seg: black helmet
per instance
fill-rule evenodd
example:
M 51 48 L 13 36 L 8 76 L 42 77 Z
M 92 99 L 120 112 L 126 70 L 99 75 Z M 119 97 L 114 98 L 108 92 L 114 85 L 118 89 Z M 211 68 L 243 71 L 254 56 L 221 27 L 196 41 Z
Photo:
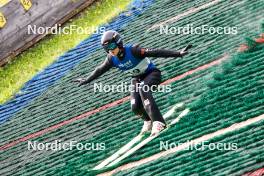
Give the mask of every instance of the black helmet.
M 117 47 L 122 48 L 123 46 L 123 42 L 121 36 L 118 32 L 111 30 L 105 32 L 104 33 L 101 39 L 101 44 L 106 51 L 107 53 L 110 50 L 115 49 Z

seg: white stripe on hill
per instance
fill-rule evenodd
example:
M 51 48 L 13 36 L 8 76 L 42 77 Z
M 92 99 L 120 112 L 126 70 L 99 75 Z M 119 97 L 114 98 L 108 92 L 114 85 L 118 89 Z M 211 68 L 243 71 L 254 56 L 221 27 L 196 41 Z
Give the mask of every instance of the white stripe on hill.
M 207 8 L 216 4 L 220 2 L 222 0 L 215 0 L 213 1 L 208 3 L 200 6 L 196 8 L 191 8 L 185 12 L 171 18 L 165 21 L 158 23 L 157 23 L 150 27 L 147 31 L 155 29 L 161 26 L 162 25 L 164 25 L 168 23 L 172 23 L 182 18 L 183 17 L 190 15 L 199 11 Z
M 222 129 L 210 134 L 207 134 L 203 136 L 188 142 L 182 144 L 176 147 L 169 150 L 165 151 L 159 153 L 143 159 L 123 165 L 111 171 L 100 174 L 102 176 L 112 175 L 113 174 L 117 172 L 122 171 L 136 167 L 158 159 L 162 157 L 164 157 L 170 154 L 181 151 L 191 146 L 202 142 L 207 141 L 215 137 L 229 133 L 235 131 L 252 124 L 262 120 L 264 120 L 264 114 L 261 115 L 257 117 L 253 118 L 252 118 L 242 122 L 234 124 L 226 128 Z

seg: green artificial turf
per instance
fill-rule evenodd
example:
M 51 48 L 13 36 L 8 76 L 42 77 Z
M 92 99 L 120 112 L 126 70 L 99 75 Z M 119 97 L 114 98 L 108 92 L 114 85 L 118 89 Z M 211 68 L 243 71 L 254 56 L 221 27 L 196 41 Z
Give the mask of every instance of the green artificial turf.
M 190 23 L 199 26 L 204 24 L 230 26 L 234 25 L 238 27 L 239 35 L 160 35 L 158 31 L 144 32 L 149 26 L 182 13 L 194 6 L 193 1 L 189 1 L 183 4 L 179 1 L 166 1 L 160 0 L 155 3 L 143 14 L 120 30 L 124 38 L 125 43 L 139 43 L 144 47 L 177 49 L 190 43 L 194 45 L 188 56 L 181 58 L 151 58 L 162 71 L 163 80 L 169 79 L 218 59 L 227 53 L 229 57 L 223 64 L 198 72 L 172 83 L 172 93 L 154 93 L 155 99 L 163 114 L 172 105 L 183 101 L 192 111 L 173 127 L 159 137 L 159 139 L 175 141 L 182 143 L 187 141 L 257 116 L 264 113 L 263 99 L 263 49 L 261 45 L 255 51 L 237 54 L 236 50 L 239 45 L 244 42 L 244 36 L 254 37 L 257 32 L 257 28 L 261 22 L 264 4 L 260 1 L 222 1 L 216 5 L 186 17 L 171 25 L 180 26 Z M 89 170 L 114 153 L 138 134 L 143 122 L 130 111 L 130 101 L 124 103 L 61 127 L 31 140 L 41 142 L 52 142 L 57 139 L 64 141 L 77 140 L 83 143 L 91 142 L 106 143 L 106 149 L 102 151 L 81 151 L 77 150 L 65 151 L 27 151 L 27 142 L 22 142 L 6 150 L 1 156 L 5 163 L 2 173 L 6 174 L 5 168 L 16 168 L 11 175 L 95 175 Z M 129 93 L 98 93 L 93 92 L 93 84 L 79 87 L 71 81 L 75 78 L 88 75 L 105 57 L 104 49 L 99 49 L 77 66 L 40 96 L 15 115 L 9 121 L 2 125 L 0 144 L 5 144 L 21 137 L 49 127 L 129 95 Z M 243 166 L 243 172 L 256 167 L 263 156 L 251 157 L 242 154 L 248 151 L 246 150 L 230 155 L 228 165 L 220 162 L 225 160 L 225 153 L 203 153 L 204 157 L 199 159 L 200 155 L 195 154 L 194 161 L 189 157 L 190 153 L 185 154 L 177 160 L 174 155 L 170 158 L 164 158 L 156 161 L 164 164 L 156 168 L 152 167 L 136 168 L 119 174 L 124 175 L 143 172 L 152 175 L 162 173 L 174 175 L 178 173 L 180 168 L 183 173 L 204 173 L 212 167 L 212 173 L 219 174 L 219 170 L 234 173 Z M 131 156 L 122 161 L 120 165 L 148 157 L 159 152 L 159 140 L 157 139 L 151 142 Z M 96 80 L 96 83 L 111 84 L 118 84 L 131 81 L 129 77 L 119 74 L 118 70 L 113 69 Z M 253 153 L 263 151 L 258 148 L 259 144 L 263 148 L 259 138 L 248 137 L 248 133 L 235 132 L 234 138 L 229 137 L 227 141 L 240 138 L 246 141 L 239 146 L 251 148 Z M 213 166 L 205 162 L 208 168 L 202 167 L 199 161 L 208 159 L 212 161 L 218 155 L 221 160 L 216 160 Z M 252 164 L 248 167 L 240 160 L 236 160 L 239 154 Z M 250 147 L 250 141 L 256 142 L 256 147 Z M 158 14 L 161 18 L 153 18 L 153 14 Z M 263 137 L 261 133 L 256 132 L 257 136 Z M 199 1 L 201 5 L 207 1 Z M 257 129 L 262 130 L 257 124 Z M 195 168 L 195 164 L 200 167 Z

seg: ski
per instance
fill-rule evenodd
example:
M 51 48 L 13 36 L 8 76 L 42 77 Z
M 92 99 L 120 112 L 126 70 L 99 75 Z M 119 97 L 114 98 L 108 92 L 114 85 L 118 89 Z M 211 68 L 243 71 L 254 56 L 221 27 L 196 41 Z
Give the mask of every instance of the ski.
M 168 130 L 171 126 L 178 122 L 182 117 L 188 114 L 190 110 L 188 108 L 183 111 L 182 112 L 178 117 L 171 122 L 169 124 L 166 129 L 157 135 L 153 136 L 150 136 L 132 148 L 125 153 L 125 154 L 118 158 L 114 161 L 108 165 L 106 166 L 108 167 L 112 166 L 116 164 L 122 160 L 126 158 L 144 146 L 151 141 L 156 138 L 161 134 Z
M 110 163 L 115 160 L 121 156 L 126 152 L 133 146 L 139 142 L 144 138 L 144 135 L 140 134 L 135 137 L 128 143 L 121 148 L 116 152 L 102 162 L 100 164 L 93 168 L 93 170 L 97 170 L 101 169 L 106 166 Z M 172 115 L 175 111 L 177 109 L 181 107 L 183 107 L 184 103 L 179 103 L 174 106 L 168 111 L 163 115 L 164 119 L 166 119 Z

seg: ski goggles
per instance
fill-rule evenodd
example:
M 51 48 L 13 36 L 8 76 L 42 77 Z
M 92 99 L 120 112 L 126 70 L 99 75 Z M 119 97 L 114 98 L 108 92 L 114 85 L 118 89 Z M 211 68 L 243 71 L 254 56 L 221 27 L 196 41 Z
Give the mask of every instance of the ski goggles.
M 106 51 L 113 50 L 116 48 L 117 48 L 117 44 L 113 42 L 105 44 L 103 46 Z

